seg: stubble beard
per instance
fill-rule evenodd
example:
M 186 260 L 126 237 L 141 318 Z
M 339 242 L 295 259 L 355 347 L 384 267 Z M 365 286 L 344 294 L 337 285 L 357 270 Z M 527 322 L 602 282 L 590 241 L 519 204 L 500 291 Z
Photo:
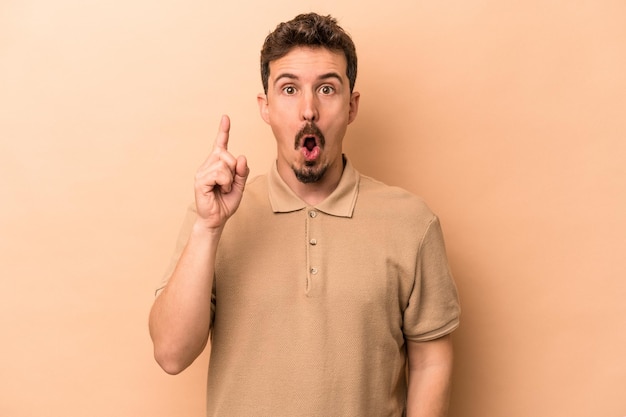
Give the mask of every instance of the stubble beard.
M 320 181 L 324 176 L 328 168 L 328 165 L 318 165 L 314 162 L 311 163 L 307 161 L 304 167 L 299 168 L 295 166 L 292 166 L 292 169 L 296 177 L 300 182 L 305 184 L 314 183 Z

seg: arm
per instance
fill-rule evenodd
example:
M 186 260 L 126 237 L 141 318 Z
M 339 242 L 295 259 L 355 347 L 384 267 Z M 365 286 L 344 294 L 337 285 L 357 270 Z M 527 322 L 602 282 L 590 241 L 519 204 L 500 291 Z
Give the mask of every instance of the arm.
M 407 341 L 407 348 L 409 367 L 409 381 L 407 403 L 407 417 L 443 417 L 447 416 L 450 391 L 452 367 L 453 363 L 453 351 L 451 337 L 447 335 L 438 339 L 426 342 L 417 342 Z
M 207 342 L 209 334 L 211 310 L 211 295 L 213 283 L 215 258 L 220 237 L 226 221 L 238 208 L 249 171 L 245 157 L 234 158 L 227 150 L 230 125 L 229 118 L 223 116 L 213 150 L 207 159 L 197 171 L 195 181 L 195 196 L 198 215 L 187 243 L 167 285 L 155 301 L 150 312 L 149 327 L 153 342 L 155 359 L 167 373 L 176 374 L 188 367 L 203 350 Z

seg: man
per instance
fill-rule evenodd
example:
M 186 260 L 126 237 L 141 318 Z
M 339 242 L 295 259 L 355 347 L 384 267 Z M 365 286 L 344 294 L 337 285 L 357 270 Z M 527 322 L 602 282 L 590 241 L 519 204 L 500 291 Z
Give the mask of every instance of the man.
M 235 157 L 228 152 L 230 120 L 223 116 L 212 153 L 198 170 L 195 181 L 195 202 L 181 234 L 179 253 L 150 313 L 150 329 L 157 361 L 168 374 L 180 373 L 202 352 L 211 336 L 207 410 L 208 416 L 376 416 L 436 417 L 446 415 L 452 364 L 452 348 L 449 334 L 458 326 L 459 307 L 454 283 L 450 275 L 438 220 L 418 197 L 360 175 L 342 153 L 342 142 L 348 125 L 358 116 L 359 94 L 353 90 L 356 77 L 356 55 L 353 43 L 333 18 L 308 13 L 280 25 L 266 38 L 261 54 L 261 69 L 264 92 L 257 97 L 261 116 L 271 127 L 277 142 L 277 160 L 267 175 L 257 177 L 246 184 L 249 171 L 245 157 Z

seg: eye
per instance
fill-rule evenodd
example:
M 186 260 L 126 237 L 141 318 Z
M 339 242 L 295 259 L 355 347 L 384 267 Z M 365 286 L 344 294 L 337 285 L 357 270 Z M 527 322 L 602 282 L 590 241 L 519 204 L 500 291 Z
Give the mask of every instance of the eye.
M 292 95 L 296 93 L 296 91 L 295 87 L 291 86 L 286 86 L 283 88 L 283 92 L 287 95 Z
M 321 94 L 325 95 L 329 95 L 335 92 L 335 88 L 333 86 L 329 85 L 325 85 L 321 87 L 320 88 L 319 90 Z

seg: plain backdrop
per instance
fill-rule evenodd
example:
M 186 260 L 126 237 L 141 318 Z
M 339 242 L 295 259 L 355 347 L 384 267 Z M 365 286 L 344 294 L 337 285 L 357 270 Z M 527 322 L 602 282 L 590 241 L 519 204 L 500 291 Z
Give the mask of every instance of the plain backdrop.
M 222 113 L 232 116 L 231 151 L 248 157 L 253 175 L 266 172 L 276 151 L 271 131 L 259 118 L 255 95 L 261 91 L 258 58 L 263 38 L 279 23 L 307 10 L 333 14 L 354 38 L 359 55 L 360 114 L 347 133 L 345 150 L 359 171 L 423 196 L 440 216 L 463 305 L 462 327 L 454 334 L 456 357 L 451 417 L 621 417 L 626 415 L 626 44 L 626 3 L 621 0 L 471 0 L 433 1 L 399 0 L 220 2 L 192 0 L 3 0 L 0 6 L 0 415 L 4 417 L 204 416 L 207 353 L 180 376 L 167 376 L 154 362 L 146 322 L 155 289 L 168 262 L 186 206 L 192 201 L 193 174 L 210 149 Z

